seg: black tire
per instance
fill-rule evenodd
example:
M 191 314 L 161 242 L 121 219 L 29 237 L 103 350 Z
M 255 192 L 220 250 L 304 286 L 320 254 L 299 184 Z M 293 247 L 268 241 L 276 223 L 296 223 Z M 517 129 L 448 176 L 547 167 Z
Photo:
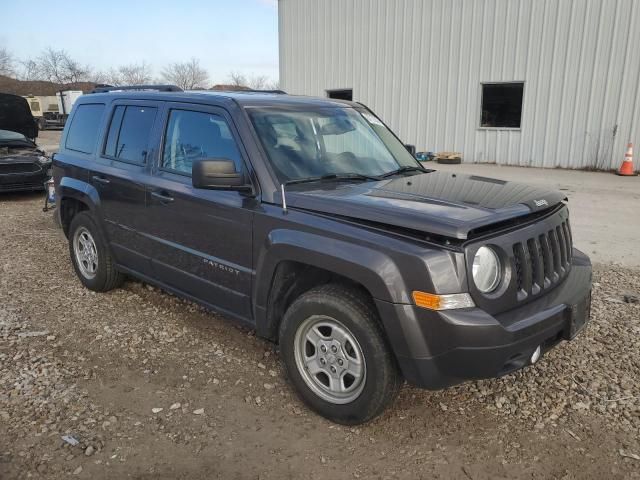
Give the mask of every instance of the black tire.
M 302 400 L 313 410 L 331 421 L 346 425 L 354 425 L 366 422 L 376 417 L 394 400 L 403 382 L 397 363 L 388 345 L 376 310 L 369 299 L 357 290 L 336 284 L 327 284 L 310 290 L 295 300 L 285 313 L 280 329 L 279 337 L 281 356 L 289 378 Z M 349 330 L 359 344 L 365 364 L 364 385 L 359 395 L 349 403 L 337 404 L 322 398 L 310 387 L 298 368 L 295 355 L 296 333 L 310 317 L 319 315 L 327 318 L 336 320 Z
M 86 211 L 82 211 L 74 216 L 71 222 L 69 230 L 69 250 L 72 263 L 77 276 L 85 287 L 96 292 L 106 292 L 118 287 L 124 282 L 124 275 L 115 269 L 115 263 L 104 238 L 101 233 L 90 213 Z M 95 244 L 97 255 L 97 266 L 95 274 L 92 278 L 87 277 L 78 263 L 78 259 L 74 250 L 74 239 L 79 231 L 84 230 L 89 232 Z
M 463 162 L 462 161 L 461 157 L 445 158 L 440 158 L 436 157 L 437 163 L 442 164 L 460 164 Z

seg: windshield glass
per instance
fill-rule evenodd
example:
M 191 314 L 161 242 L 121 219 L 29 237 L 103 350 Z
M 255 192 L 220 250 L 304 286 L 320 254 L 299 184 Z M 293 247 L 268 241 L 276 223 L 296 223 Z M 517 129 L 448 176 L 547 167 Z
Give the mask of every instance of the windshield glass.
M 421 167 L 404 146 L 376 117 L 367 111 L 350 108 L 329 107 L 309 109 L 261 108 L 249 108 L 249 115 L 279 180 L 284 183 L 292 180 L 331 175 L 348 175 L 379 176 L 406 167 Z
M 23 135 L 17 132 L 10 131 L 6 130 L 0 130 L 0 142 L 18 142 L 22 141 L 23 142 L 32 143 Z

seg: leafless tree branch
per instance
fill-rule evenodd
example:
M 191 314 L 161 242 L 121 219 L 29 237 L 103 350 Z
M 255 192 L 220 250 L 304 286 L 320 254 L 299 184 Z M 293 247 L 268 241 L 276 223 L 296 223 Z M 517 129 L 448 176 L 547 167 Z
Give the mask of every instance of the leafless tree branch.
M 66 51 L 62 50 L 56 50 L 49 47 L 39 56 L 35 62 L 37 66 L 37 73 L 40 78 L 61 84 L 79 82 L 87 79 L 90 72 L 90 70 L 87 66 L 83 66 L 78 62 L 70 57 Z
M 11 76 L 14 74 L 14 61 L 13 57 L 9 51 L 4 47 L 0 47 L 0 75 Z
M 198 59 L 193 58 L 190 60 L 182 63 L 178 62 L 170 64 L 162 71 L 162 77 L 168 82 L 176 85 L 185 90 L 189 90 L 202 88 L 206 88 L 208 82 L 209 76 L 206 70 L 201 67 Z

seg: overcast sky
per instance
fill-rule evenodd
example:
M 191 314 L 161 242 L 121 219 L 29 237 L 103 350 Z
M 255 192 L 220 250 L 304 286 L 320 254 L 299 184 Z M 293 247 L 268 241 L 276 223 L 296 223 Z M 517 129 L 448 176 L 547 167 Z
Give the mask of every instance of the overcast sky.
M 145 61 L 154 67 L 154 74 L 158 76 L 163 65 L 196 57 L 209 72 L 213 83 L 225 83 L 231 70 L 239 71 L 247 75 L 266 75 L 275 80 L 278 72 L 277 0 L 110 0 L 106 2 L 71 0 L 31 0 L 27 1 L 4 1 L 1 9 L 0 46 L 4 46 L 18 59 L 36 57 L 46 46 L 65 50 L 74 58 L 99 70 L 105 70 L 113 66 Z

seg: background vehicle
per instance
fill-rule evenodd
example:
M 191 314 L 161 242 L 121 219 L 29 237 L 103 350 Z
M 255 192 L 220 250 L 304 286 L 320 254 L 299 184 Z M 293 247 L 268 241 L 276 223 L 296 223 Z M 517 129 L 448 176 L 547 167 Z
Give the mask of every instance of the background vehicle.
M 364 106 L 350 102 L 254 92 L 243 93 L 177 92 L 174 87 L 142 88 L 102 89 L 77 101 L 53 163 L 60 222 L 68 238 L 71 260 L 81 282 L 95 292 L 117 288 L 126 273 L 195 301 L 255 328 L 258 334 L 278 342 L 287 374 L 306 405 L 328 418 L 344 424 L 357 424 L 377 416 L 392 401 L 403 381 L 436 390 L 470 379 L 500 376 L 537 362 L 545 351 L 579 333 L 589 318 L 591 277 L 590 259 L 573 247 L 567 207 L 562 193 L 494 179 L 425 170 L 378 117 Z
M 30 95 L 25 97 L 27 100 L 32 113 L 37 122 L 39 130 L 44 130 L 48 128 L 59 128 L 63 127 L 75 102 L 84 92 L 78 90 L 58 91 L 55 96 L 38 96 Z
M 54 95 L 46 96 L 39 96 L 29 95 L 24 97 L 27 101 L 31 111 L 38 125 L 39 130 L 44 130 L 50 126 L 59 127 L 64 126 L 64 121 L 62 117 L 59 113 L 58 97 Z
M 38 137 L 38 131 L 37 124 L 30 110 L 27 100 L 22 97 L 16 95 L 4 93 L 0 93 L 0 130 L 5 130 L 17 132 L 22 134 L 26 137 L 33 140 Z
M 43 190 L 45 182 L 50 178 L 50 171 L 51 161 L 46 156 L 44 151 L 40 150 L 34 142 L 26 138 L 23 134 L 5 130 L 0 130 L 0 192 L 13 191 Z
M 58 108 L 58 113 L 66 120 L 72 110 L 74 104 L 84 93 L 80 90 L 65 90 L 56 93 Z

